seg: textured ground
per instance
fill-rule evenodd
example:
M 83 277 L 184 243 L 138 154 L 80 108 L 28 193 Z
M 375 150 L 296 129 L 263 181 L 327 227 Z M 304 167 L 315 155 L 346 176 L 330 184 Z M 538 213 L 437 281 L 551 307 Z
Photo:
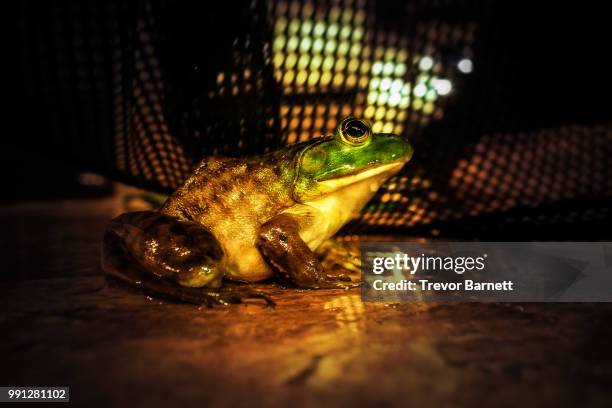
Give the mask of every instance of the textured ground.
M 99 241 L 106 221 L 119 210 L 118 202 L 109 199 L 5 206 L 0 209 L 2 259 L 5 266 L 1 269 L 0 296 L 0 385 L 69 385 L 72 401 L 87 406 L 130 405 L 165 406 L 172 402 L 187 406 L 352 406 L 370 403 L 382 406 L 576 406 L 612 406 L 612 306 L 604 304 L 362 304 L 357 290 L 304 292 L 265 287 L 279 304 L 275 309 L 263 308 L 259 303 L 211 309 L 161 302 L 121 288 L 109 287 L 98 268 Z

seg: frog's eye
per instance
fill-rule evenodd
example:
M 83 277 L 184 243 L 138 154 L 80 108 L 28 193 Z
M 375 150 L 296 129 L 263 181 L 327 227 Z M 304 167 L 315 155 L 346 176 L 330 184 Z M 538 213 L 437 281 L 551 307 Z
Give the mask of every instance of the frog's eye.
M 350 117 L 343 120 L 338 127 L 337 132 L 341 140 L 346 143 L 355 146 L 363 145 L 371 138 L 371 127 L 367 121 Z

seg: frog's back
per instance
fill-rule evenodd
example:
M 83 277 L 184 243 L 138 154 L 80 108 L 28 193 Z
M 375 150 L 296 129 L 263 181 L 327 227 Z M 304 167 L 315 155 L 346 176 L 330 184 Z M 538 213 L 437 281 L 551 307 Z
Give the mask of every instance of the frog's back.
M 223 264 L 226 276 L 235 280 L 258 281 L 271 276 L 272 272 L 255 245 L 260 225 L 294 203 L 291 194 L 291 185 L 293 177 L 285 159 L 267 155 L 259 158 L 246 159 L 222 158 L 212 157 L 203 160 L 183 186 L 176 190 L 162 207 L 161 212 L 178 218 L 197 222 L 208 229 L 220 243 L 225 253 Z

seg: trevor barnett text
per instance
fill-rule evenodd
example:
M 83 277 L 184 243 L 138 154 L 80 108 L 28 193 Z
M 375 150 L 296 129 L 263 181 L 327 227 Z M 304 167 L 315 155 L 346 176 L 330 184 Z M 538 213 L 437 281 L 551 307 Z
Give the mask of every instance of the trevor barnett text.
M 372 285 L 374 290 L 387 291 L 385 290 L 396 291 L 484 291 L 514 291 L 514 282 L 507 280 L 500 282 L 478 282 L 468 279 L 461 282 L 432 282 L 426 279 L 421 279 L 417 281 L 403 280 L 396 282 L 385 282 L 381 279 L 374 281 Z

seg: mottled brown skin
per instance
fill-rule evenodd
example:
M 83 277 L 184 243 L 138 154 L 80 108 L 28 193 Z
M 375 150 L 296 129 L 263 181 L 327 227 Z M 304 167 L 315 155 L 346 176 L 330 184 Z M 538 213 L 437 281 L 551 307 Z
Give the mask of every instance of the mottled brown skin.
M 142 211 L 123 214 L 112 221 L 105 234 L 102 257 L 103 261 L 103 268 L 110 278 L 124 284 L 135 287 L 149 295 L 179 301 L 210 306 L 217 304 L 236 304 L 247 298 L 260 298 L 273 307 L 274 303 L 265 294 L 238 287 L 218 289 L 208 289 L 203 287 L 193 288 L 183 285 L 194 278 L 194 267 L 198 265 L 214 265 L 222 259 L 223 253 L 218 243 L 208 232 L 192 222 L 180 221 L 160 213 L 151 211 Z M 155 251 L 151 246 L 151 242 L 157 242 L 159 250 Z M 221 284 L 219 279 L 208 286 L 213 287 Z
M 283 210 L 295 204 L 290 186 L 294 182 L 295 170 L 285 164 L 295 160 L 295 156 L 301 149 L 298 144 L 290 149 L 247 160 L 209 158 L 200 163 L 193 174 L 182 187 L 177 190 L 162 207 L 160 211 L 178 219 L 194 221 L 209 230 L 222 244 L 226 251 L 226 277 L 239 281 L 257 281 L 270 277 L 272 272 L 254 245 L 258 238 L 261 225 Z
M 195 303 L 234 303 L 245 297 L 266 297 L 243 288 L 221 288 L 223 278 L 245 282 L 257 282 L 272 277 L 275 273 L 301 288 L 346 288 L 354 286 L 346 276 L 326 273 L 313 251 L 329 238 L 361 208 L 388 177 L 396 173 L 411 156 L 412 150 L 406 142 L 394 135 L 372 135 L 366 122 L 350 118 L 341 122 L 336 135 L 289 146 L 278 151 L 249 159 L 207 158 L 201 161 L 183 186 L 176 190 L 158 211 L 123 214 L 111 222 L 105 235 L 103 249 L 103 269 L 110 275 L 151 293 Z

